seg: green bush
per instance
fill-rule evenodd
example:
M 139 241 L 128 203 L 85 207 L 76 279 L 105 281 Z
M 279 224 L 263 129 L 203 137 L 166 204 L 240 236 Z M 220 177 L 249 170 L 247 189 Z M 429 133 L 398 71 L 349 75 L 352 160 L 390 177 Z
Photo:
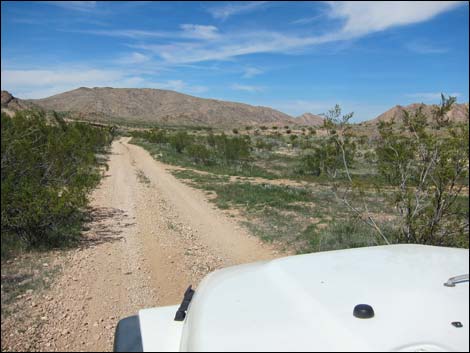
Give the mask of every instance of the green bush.
M 269 141 L 265 141 L 267 140 L 260 138 L 256 141 L 255 146 L 256 148 L 260 150 L 264 150 L 271 151 L 274 147 L 275 146 L 273 142 Z
M 6 255 L 12 247 L 52 247 L 65 244 L 78 237 L 83 216 L 82 209 L 87 203 L 87 193 L 98 183 L 100 175 L 98 168 L 99 162 L 97 154 L 104 154 L 113 137 L 113 130 L 106 128 L 95 127 L 84 123 L 67 123 L 56 114 L 52 120 L 45 117 L 44 113 L 30 111 L 19 112 L 12 118 L 2 113 L 1 118 L 1 220 L 2 256 Z
M 343 249 L 383 245 L 374 234 L 372 229 L 361 221 L 352 219 L 350 220 L 340 220 L 331 222 L 326 228 L 321 229 L 316 225 L 311 225 L 306 228 L 301 237 L 309 242 L 303 252 L 311 252 L 337 250 Z M 395 240 L 396 236 L 396 232 L 388 226 L 384 231 L 390 240 Z
M 185 131 L 179 131 L 174 134 L 170 136 L 169 140 L 170 144 L 178 153 L 182 153 L 184 149 L 192 143 L 192 139 L 190 135 Z
M 166 131 L 164 130 L 154 130 L 151 134 L 149 139 L 148 139 L 150 142 L 162 144 L 164 143 L 168 143 L 169 141 L 169 139 Z
M 204 145 L 195 143 L 196 144 L 192 144 L 187 147 L 187 154 L 192 158 L 195 163 L 207 165 L 211 164 L 212 159 L 212 155 L 210 150 Z
M 216 150 L 219 155 L 226 163 L 230 163 L 236 161 L 245 160 L 249 158 L 250 154 L 250 145 L 249 141 L 245 138 L 241 137 L 235 137 L 229 138 L 224 133 L 215 137 L 216 141 Z

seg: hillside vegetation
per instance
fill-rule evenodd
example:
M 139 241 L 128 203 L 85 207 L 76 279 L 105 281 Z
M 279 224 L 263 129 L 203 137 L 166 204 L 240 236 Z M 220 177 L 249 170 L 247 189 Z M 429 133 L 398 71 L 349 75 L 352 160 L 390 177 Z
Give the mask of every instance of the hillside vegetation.
M 97 183 L 100 177 L 99 166 L 104 163 L 104 155 L 112 139 L 112 130 L 95 127 L 82 123 L 67 123 L 57 115 L 47 119 L 44 113 L 36 111 L 20 111 L 12 117 L 2 113 L 1 118 L 1 221 L 2 258 L 17 248 L 45 248 L 67 244 L 76 239 L 80 232 L 80 226 L 84 216 L 83 210 L 87 203 L 87 194 Z

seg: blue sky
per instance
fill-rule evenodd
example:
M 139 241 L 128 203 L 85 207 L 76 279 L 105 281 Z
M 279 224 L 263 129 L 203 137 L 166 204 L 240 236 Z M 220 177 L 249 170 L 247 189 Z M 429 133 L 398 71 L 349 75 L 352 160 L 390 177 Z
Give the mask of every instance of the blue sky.
M 370 119 L 397 104 L 405 105 L 413 102 L 438 103 L 440 92 L 457 96 L 459 102 L 468 102 L 469 70 L 469 5 L 465 2 L 192 2 L 99 2 L 87 1 L 25 2 L 3 1 L 1 5 L 1 87 L 21 98 L 41 98 L 79 87 L 144 87 L 169 89 L 201 97 L 228 100 L 272 107 L 295 116 L 306 112 L 323 113 L 338 102 L 345 111 L 355 111 L 355 122 Z

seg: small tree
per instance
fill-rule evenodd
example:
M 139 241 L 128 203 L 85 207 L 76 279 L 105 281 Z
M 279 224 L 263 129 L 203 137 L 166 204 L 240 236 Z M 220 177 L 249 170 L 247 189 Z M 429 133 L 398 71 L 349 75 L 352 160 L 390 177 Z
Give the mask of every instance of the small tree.
M 376 150 L 372 157 L 377 159 L 378 171 L 390 188 L 384 195 L 397 211 L 397 223 L 400 230 L 397 241 L 403 242 L 436 245 L 468 247 L 469 229 L 468 197 L 461 193 L 468 182 L 469 168 L 469 135 L 468 110 L 466 123 L 452 124 L 445 117 L 455 101 L 454 97 L 443 97 L 441 105 L 433 110 L 432 114 L 426 115 L 422 106 L 412 113 L 405 111 L 401 125 L 394 121 L 378 123 L 379 137 Z M 347 154 L 350 144 L 347 122 L 349 118 L 345 115 L 339 123 L 334 123 L 341 114 L 338 106 L 331 111 L 324 124 L 330 137 L 336 144 L 343 163 L 345 173 L 349 182 L 339 197 L 339 186 L 335 184 L 335 194 L 364 222 L 375 229 L 385 243 L 389 243 L 383 232 L 370 214 L 365 197 L 366 192 L 350 174 Z M 352 191 L 358 191 L 359 203 L 352 196 Z
M 458 204 L 468 174 L 469 158 L 469 130 L 467 113 L 467 123 L 451 126 L 446 116 L 456 98 L 442 96 L 441 105 L 433 110 L 431 123 L 421 107 L 414 113 L 404 111 L 403 126 L 401 130 L 397 129 L 394 121 L 379 124 L 380 139 L 377 151 L 379 171 L 394 188 L 393 201 L 400 219 L 400 241 L 425 244 L 455 246 L 468 246 L 468 216 Z M 446 129 L 438 135 L 436 129 Z
M 350 172 L 350 168 L 354 160 L 356 153 L 356 144 L 353 139 L 353 135 L 351 130 L 351 126 L 349 122 L 353 115 L 352 112 L 342 116 L 340 105 L 335 105 L 334 109 L 329 110 L 327 114 L 323 114 L 325 117 L 323 128 L 327 131 L 328 137 L 324 144 L 323 153 L 319 156 L 324 159 L 325 170 L 333 181 L 337 179 L 339 175 L 338 171 L 342 170 L 346 178 L 346 184 L 338 183 L 333 183 L 333 190 L 337 199 L 342 201 L 356 216 L 359 219 L 374 229 L 380 237 L 380 241 L 389 244 L 389 241 L 371 215 L 369 211 L 365 194 L 361 184 L 354 182 Z M 357 194 L 354 198 L 352 194 Z
M 449 119 L 447 115 L 447 113 L 451 110 L 453 105 L 456 101 L 456 97 L 450 97 L 446 98 L 442 93 L 441 96 L 441 104 L 433 109 L 432 113 L 433 115 L 434 121 L 436 125 L 436 128 L 439 129 L 445 126 L 449 125 Z

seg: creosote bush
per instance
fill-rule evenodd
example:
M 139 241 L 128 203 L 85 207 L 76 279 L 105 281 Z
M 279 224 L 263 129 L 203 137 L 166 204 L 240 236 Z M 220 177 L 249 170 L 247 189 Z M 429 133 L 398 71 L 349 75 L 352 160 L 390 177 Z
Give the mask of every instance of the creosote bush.
M 29 111 L 21 111 L 11 118 L 2 112 L 1 119 L 1 225 L 2 257 L 10 254 L 11 250 L 18 248 L 45 248 L 65 245 L 79 236 L 82 222 L 84 216 L 83 209 L 87 204 L 87 194 L 98 182 L 100 178 L 98 154 L 104 154 L 112 140 L 113 134 L 112 129 L 92 126 L 85 123 L 67 123 L 56 114 L 53 119 L 48 119 L 43 112 Z

